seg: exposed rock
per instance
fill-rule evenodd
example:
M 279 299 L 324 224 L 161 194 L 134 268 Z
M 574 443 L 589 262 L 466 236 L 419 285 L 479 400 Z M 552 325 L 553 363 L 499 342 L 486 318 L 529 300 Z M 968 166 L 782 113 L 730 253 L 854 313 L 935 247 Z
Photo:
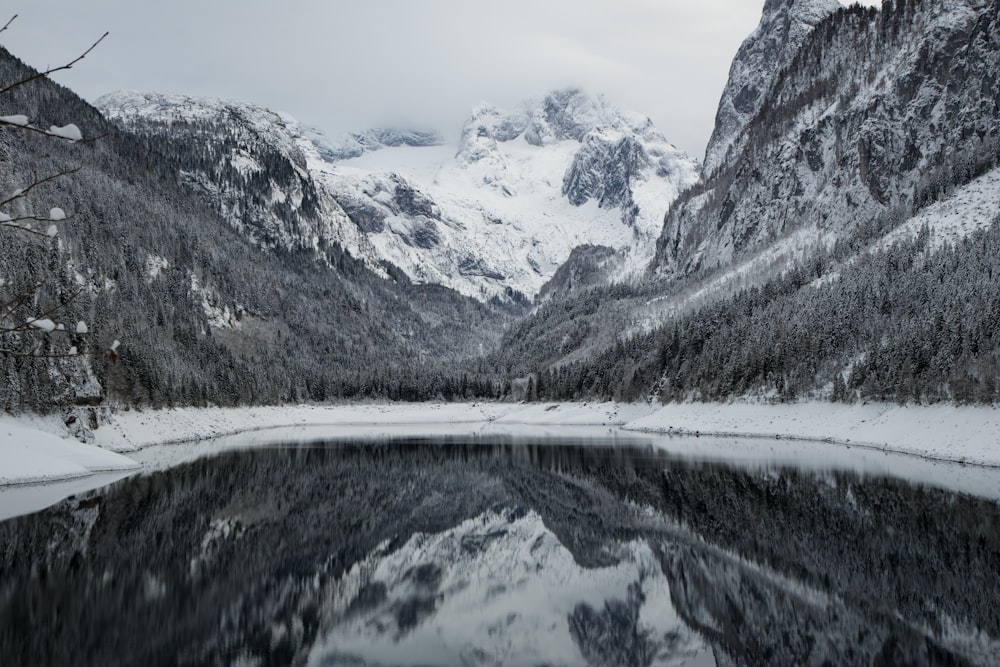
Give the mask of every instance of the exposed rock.
M 738 137 L 760 109 L 776 77 L 791 61 L 814 26 L 841 6 L 838 0 L 767 0 L 761 21 L 757 28 L 741 45 L 730 68 L 729 78 L 718 107 L 715 126 L 702 167 L 704 176 L 708 177 L 722 165 Z
M 594 198 L 601 208 L 619 208 L 622 212 L 622 220 L 628 224 L 633 224 L 638 213 L 632 192 L 633 180 L 645 177 L 643 173 L 649 165 L 649 161 L 641 144 L 632 136 L 615 131 L 593 130 L 583 137 L 582 146 L 575 156 L 563 179 L 563 193 L 572 205 L 579 206 Z
M 529 119 L 527 112 L 506 112 L 489 105 L 483 105 L 476 108 L 463 127 L 457 157 L 460 161 L 475 162 L 490 156 L 495 156 L 498 142 L 506 142 L 516 140 L 526 129 Z
M 875 229 L 889 230 L 952 187 L 960 186 L 994 166 L 1000 145 L 1000 23 L 994 3 L 947 0 L 925 5 L 887 5 L 882 11 L 856 6 L 841 8 L 805 37 L 799 50 L 758 103 L 759 109 L 735 142 L 725 164 L 706 161 L 707 180 L 681 197 L 667 214 L 653 269 L 662 276 L 674 276 L 724 266 L 770 245 L 791 232 L 807 233 L 818 243 L 830 243 Z M 716 131 L 721 137 L 731 129 L 723 117 Z
M 603 98 L 594 98 L 577 89 L 565 89 L 548 94 L 539 108 L 535 110 L 525 133 L 525 139 L 533 145 L 540 146 L 556 141 L 570 139 L 580 141 L 587 132 L 594 128 L 613 124 L 613 117 L 617 112 L 608 106 Z

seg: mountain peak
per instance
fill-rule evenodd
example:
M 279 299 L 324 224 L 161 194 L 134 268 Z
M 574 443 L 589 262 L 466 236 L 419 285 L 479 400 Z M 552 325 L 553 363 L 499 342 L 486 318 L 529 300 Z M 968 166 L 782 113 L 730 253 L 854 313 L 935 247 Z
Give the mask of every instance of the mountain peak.
M 615 126 L 619 124 L 620 112 L 606 101 L 603 96 L 593 97 L 577 88 L 568 88 L 550 92 L 535 110 L 525 133 L 525 138 L 529 143 L 540 146 L 557 141 L 570 139 L 580 141 L 588 131 L 604 126 Z
M 497 142 L 511 141 L 522 135 L 527 127 L 530 117 L 530 112 L 526 110 L 509 112 L 484 103 L 475 108 L 463 127 L 457 157 L 465 163 L 476 162 L 495 153 Z
M 742 43 L 731 66 L 729 77 L 718 107 L 715 128 L 707 148 L 702 173 L 706 178 L 721 167 L 742 131 L 759 110 L 768 90 L 777 76 L 792 60 L 807 36 L 818 23 L 841 7 L 839 0 L 766 0 L 760 23 L 751 35 Z
M 131 90 L 120 90 L 101 96 L 93 104 L 107 116 L 119 120 L 126 121 L 138 119 L 157 122 L 198 121 L 207 121 L 216 120 L 220 114 L 234 112 L 247 117 L 267 116 L 267 123 L 282 122 L 280 115 L 266 108 L 247 102 L 162 92 L 142 92 Z

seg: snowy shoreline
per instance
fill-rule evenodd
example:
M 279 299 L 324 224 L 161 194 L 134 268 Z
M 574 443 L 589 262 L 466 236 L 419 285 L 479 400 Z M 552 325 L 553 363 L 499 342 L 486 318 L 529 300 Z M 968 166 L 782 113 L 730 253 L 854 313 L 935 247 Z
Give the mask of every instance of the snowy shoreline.
M 382 403 L 337 405 L 148 410 L 120 410 L 104 415 L 100 427 L 93 431 L 93 444 L 83 444 L 71 438 L 62 420 L 55 416 L 0 416 L 0 486 L 33 485 L 88 476 L 100 472 L 128 472 L 150 467 L 127 456 L 153 446 L 180 444 L 256 432 L 262 435 L 247 439 L 266 443 L 268 430 L 302 428 L 336 437 L 393 435 L 430 436 L 438 434 L 464 435 L 482 432 L 524 434 L 543 428 L 559 429 L 573 427 L 592 428 L 595 434 L 659 434 L 677 436 L 718 436 L 829 443 L 831 447 L 856 446 L 978 466 L 1000 467 L 1000 409 L 983 406 L 902 406 L 891 404 L 850 405 L 815 402 L 777 405 L 738 402 L 655 405 L 640 403 L 460 403 L 398 404 Z
M 861 405 L 809 402 L 789 404 L 718 403 L 670 405 L 624 426 L 624 430 L 645 433 L 730 437 L 819 442 L 841 447 L 860 447 L 920 457 L 926 459 L 995 468 L 1000 468 L 1000 409 L 988 406 L 959 406 L 946 404 L 925 406 L 902 406 L 895 404 L 873 403 Z

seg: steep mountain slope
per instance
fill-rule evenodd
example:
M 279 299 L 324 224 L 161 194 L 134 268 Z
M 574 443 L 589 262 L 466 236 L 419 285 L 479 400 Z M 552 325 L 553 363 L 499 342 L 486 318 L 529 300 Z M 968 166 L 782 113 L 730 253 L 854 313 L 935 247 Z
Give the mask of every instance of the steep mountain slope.
M 124 401 L 141 404 L 228 404 L 328 398 L 347 395 L 378 395 L 414 398 L 453 393 L 453 361 L 490 347 L 504 324 L 500 313 L 445 289 L 382 279 L 328 238 L 318 243 L 311 223 L 325 221 L 308 210 L 336 204 L 312 197 L 307 176 L 279 152 L 245 150 L 246 177 L 234 169 L 217 181 L 203 180 L 198 169 L 185 171 L 174 158 L 183 155 L 199 168 L 212 162 L 209 145 L 197 142 L 194 120 L 181 127 L 175 145 L 123 132 L 68 90 L 41 79 L 0 99 L 0 114 L 23 113 L 44 127 L 75 122 L 94 143 L 74 144 L 7 128 L 0 135 L 0 182 L 7 193 L 43 176 L 78 168 L 77 172 L 32 190 L 21 202 L 26 214 L 60 205 L 70 216 L 53 240 L 3 230 L 0 240 L 4 300 L 41 282 L 42 290 L 10 316 L 22 320 L 56 309 L 67 322 L 86 321 L 88 333 L 49 339 L 38 351 L 17 335 L 6 335 L 3 344 L 25 354 L 62 354 L 72 345 L 94 357 L 37 359 L 0 353 L 0 404 L 5 410 L 44 409 L 75 402 Z M 219 183 L 241 183 L 243 179 L 260 184 L 259 198 L 230 200 L 246 207 L 245 218 L 220 206 L 215 210 L 190 192 Z M 4 51 L 0 51 L 0 81 L 22 80 L 33 72 Z M 233 117 L 232 155 L 250 134 L 241 118 Z M 100 354 L 115 339 L 121 340 L 116 364 Z M 477 377 L 466 377 L 461 388 L 476 387 Z M 233 220 L 248 221 L 249 229 L 234 229 Z M 290 218 L 302 225 L 284 226 Z
M 318 151 L 295 120 L 249 103 L 168 94 L 121 91 L 101 97 L 95 104 L 105 116 L 142 137 L 149 149 L 179 167 L 182 182 L 256 245 L 269 249 L 306 249 L 323 250 L 334 244 L 363 260 L 378 272 L 378 258 L 371 245 L 330 194 L 316 183 L 309 172 L 309 161 L 318 161 Z M 359 137 L 354 146 L 340 147 L 341 154 L 360 154 L 363 145 L 374 149 L 380 136 L 374 134 L 362 144 Z
M 710 176 L 727 162 L 732 147 L 739 144 L 739 136 L 765 103 L 769 89 L 780 72 L 787 67 L 814 26 L 842 6 L 838 0 L 767 0 L 760 23 L 754 32 L 743 42 L 732 63 L 727 84 L 721 98 L 712 135 L 707 148 L 703 168 L 704 176 Z
M 729 152 L 729 159 L 702 184 L 686 192 L 667 215 L 653 268 L 659 276 L 674 276 L 728 264 L 798 230 L 809 230 L 819 247 L 856 234 L 871 235 L 899 224 L 926 204 L 994 166 L 1000 147 L 1000 25 L 997 3 L 980 0 L 915 1 L 887 4 L 882 11 L 854 6 L 836 11 L 809 34 L 787 68 L 778 75 L 758 111 Z
M 536 373 L 539 398 L 602 397 L 721 400 L 743 396 L 775 400 L 798 399 L 994 402 L 1000 397 L 1000 349 L 995 326 L 999 306 L 996 270 L 1000 212 L 996 184 L 1000 174 L 1000 10 L 994 0 L 887 3 L 881 11 L 855 7 L 840 9 L 817 25 L 787 68 L 778 74 L 757 113 L 737 141 L 733 159 L 680 197 L 668 214 L 649 283 L 628 289 L 599 287 L 542 308 L 510 328 L 495 363 L 515 376 Z M 560 280 L 593 282 L 589 273 L 569 263 Z

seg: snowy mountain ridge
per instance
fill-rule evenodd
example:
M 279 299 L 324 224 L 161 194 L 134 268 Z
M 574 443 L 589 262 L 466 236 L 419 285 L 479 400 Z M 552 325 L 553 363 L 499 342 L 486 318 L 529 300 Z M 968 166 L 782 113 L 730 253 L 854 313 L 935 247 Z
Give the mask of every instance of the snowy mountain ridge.
M 653 255 L 662 217 L 678 194 L 697 180 L 697 163 L 670 144 L 644 115 L 619 111 L 605 99 L 567 88 L 510 112 L 481 104 L 464 124 L 457 146 L 448 146 L 433 132 L 376 129 L 332 139 L 290 117 L 251 104 L 154 93 L 117 92 L 101 98 L 97 104 L 107 116 L 132 129 L 165 137 L 175 144 L 197 135 L 190 149 L 201 156 L 184 173 L 194 190 L 211 201 L 229 221 L 263 247 L 311 248 L 321 252 L 324 244 L 337 243 L 383 276 L 385 261 L 395 266 L 413 283 L 439 284 L 480 300 L 534 298 L 576 247 L 586 245 L 609 247 L 619 255 L 613 280 L 639 275 Z
M 620 112 L 606 101 L 572 89 L 554 92 L 541 101 L 508 112 L 485 104 L 477 107 L 464 125 L 457 147 L 387 149 L 348 160 L 312 166 L 351 217 L 369 232 L 369 238 L 383 256 L 417 282 L 437 282 L 479 299 L 514 290 L 533 298 L 579 245 L 612 247 L 620 256 L 619 271 L 610 278 L 623 279 L 639 274 L 651 258 L 661 217 L 681 191 L 697 181 L 697 163 L 670 144 L 645 116 Z
M 210 202 L 230 224 L 263 248 L 312 249 L 323 255 L 323 246 L 335 243 L 363 261 L 378 274 L 385 275 L 374 249 L 329 192 L 318 186 L 309 171 L 309 163 L 319 159 L 314 142 L 306 139 L 307 130 L 287 115 L 244 102 L 161 93 L 117 92 L 100 97 L 95 104 L 104 115 L 129 129 L 168 139 L 158 149 L 175 151 L 171 155 L 183 165 L 181 176 L 191 189 Z

